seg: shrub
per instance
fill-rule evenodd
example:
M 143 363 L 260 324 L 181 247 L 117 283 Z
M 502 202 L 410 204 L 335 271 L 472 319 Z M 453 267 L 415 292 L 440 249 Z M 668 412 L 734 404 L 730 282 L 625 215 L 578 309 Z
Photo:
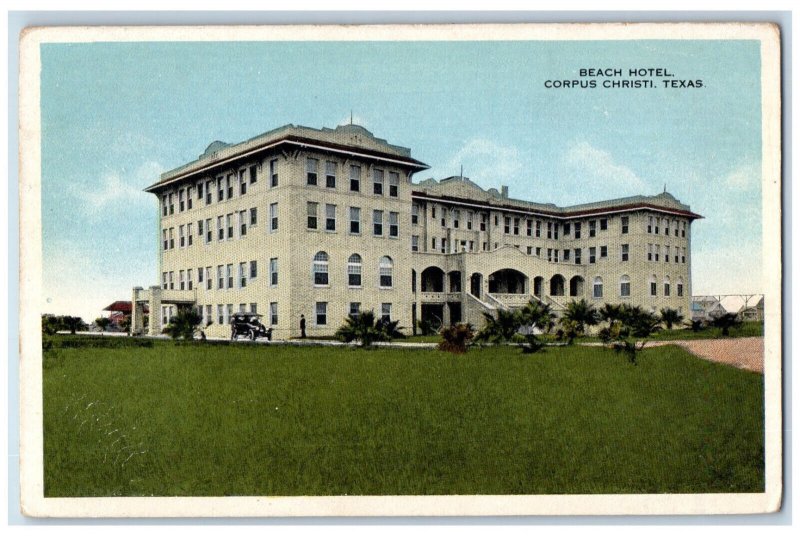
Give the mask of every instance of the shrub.
M 662 323 L 666 326 L 667 329 L 672 329 L 673 325 L 682 323 L 684 316 L 675 309 L 669 308 L 662 308 L 660 311 L 660 315 Z
M 637 365 L 637 354 L 646 346 L 647 338 L 660 329 L 661 319 L 654 314 L 644 310 L 638 306 L 621 305 L 617 319 L 609 319 L 609 325 L 600 331 L 601 340 L 610 345 L 616 351 L 624 354 L 632 365 Z
M 434 335 L 436 332 L 432 323 L 429 319 L 422 319 L 417 321 L 417 326 L 421 335 L 426 336 Z
M 713 326 L 721 329 L 723 336 L 729 336 L 730 330 L 741 326 L 743 322 L 736 313 L 726 313 L 712 320 L 712 324 Z
M 384 327 L 375 321 L 375 317 L 373 311 L 364 311 L 357 315 L 351 315 L 346 318 L 344 324 L 335 332 L 335 337 L 344 342 L 348 342 L 359 341 L 361 346 L 365 348 L 371 346 L 373 342 L 382 341 L 386 341 L 390 339 Z
M 193 339 L 198 327 L 202 320 L 201 316 L 193 308 L 179 308 L 177 314 L 170 318 L 169 324 L 165 327 L 163 331 L 174 339 L 194 340 Z
M 469 324 L 456 324 L 443 329 L 440 333 L 443 339 L 439 344 L 437 349 L 456 354 L 464 354 L 467 350 L 467 345 L 474 336 L 474 328 Z

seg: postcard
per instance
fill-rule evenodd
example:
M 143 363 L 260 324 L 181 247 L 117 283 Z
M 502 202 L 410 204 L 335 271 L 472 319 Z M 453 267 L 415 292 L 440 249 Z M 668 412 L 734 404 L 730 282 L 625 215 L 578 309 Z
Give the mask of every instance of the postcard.
M 25 30 L 20 42 L 20 321 L 21 503 L 24 515 L 39 517 L 442 516 L 767 513 L 782 508 L 781 128 L 780 29 L 767 23 L 575 24 L 174 27 L 39 27 Z

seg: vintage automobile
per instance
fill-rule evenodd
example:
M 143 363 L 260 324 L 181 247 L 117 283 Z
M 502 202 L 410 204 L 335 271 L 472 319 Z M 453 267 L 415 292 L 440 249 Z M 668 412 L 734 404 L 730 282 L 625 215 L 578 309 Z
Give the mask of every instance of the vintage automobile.
M 245 336 L 251 340 L 261 337 L 265 337 L 271 341 L 272 332 L 271 328 L 266 328 L 260 321 L 261 315 L 253 313 L 235 313 L 231 318 L 230 324 L 231 326 L 231 340 L 235 340 L 240 336 Z

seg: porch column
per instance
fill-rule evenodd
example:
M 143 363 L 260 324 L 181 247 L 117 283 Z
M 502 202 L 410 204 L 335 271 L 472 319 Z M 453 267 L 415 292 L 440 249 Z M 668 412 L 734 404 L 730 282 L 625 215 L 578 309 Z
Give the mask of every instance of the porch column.
M 130 335 L 138 335 L 143 333 L 144 325 L 144 311 L 143 307 L 140 303 L 140 292 L 143 290 L 142 287 L 134 287 L 131 304 L 131 316 Z
M 151 336 L 156 336 L 161 334 L 162 326 L 161 311 L 162 299 L 162 290 L 160 286 L 150 286 L 149 307 L 149 323 L 148 334 Z
M 443 327 L 447 327 L 450 326 L 450 316 L 449 303 L 445 302 L 442 309 L 442 314 L 443 318 L 442 319 Z

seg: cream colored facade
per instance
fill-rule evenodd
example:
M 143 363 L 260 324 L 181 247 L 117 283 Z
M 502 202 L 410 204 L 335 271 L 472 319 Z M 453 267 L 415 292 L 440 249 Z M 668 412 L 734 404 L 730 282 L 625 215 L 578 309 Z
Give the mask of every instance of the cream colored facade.
M 506 189 L 485 191 L 464 177 L 412 183 L 412 176 L 428 166 L 412 158 L 409 149 L 388 144 L 356 124 L 321 130 L 288 125 L 234 146 L 214 141 L 199 159 L 162 175 L 159 181 L 147 189 L 159 198 L 159 286 L 133 289 L 133 331 L 142 332 L 142 305 L 148 301 L 152 313 L 148 331 L 156 335 L 180 305 L 191 305 L 203 314 L 206 335 L 225 338 L 231 332 L 227 322 L 234 311 L 257 311 L 279 340 L 299 336 L 301 314 L 305 317 L 308 336 L 331 335 L 350 313 L 368 310 L 398 321 L 408 333 L 420 318 L 437 324 L 464 321 L 480 326 L 483 313 L 520 306 L 532 299 L 549 303 L 558 313 L 570 300 L 584 298 L 599 305 L 605 302 L 637 304 L 655 310 L 669 306 L 688 314 L 691 291 L 690 224 L 698 216 L 667 193 L 566 207 L 510 199 Z

